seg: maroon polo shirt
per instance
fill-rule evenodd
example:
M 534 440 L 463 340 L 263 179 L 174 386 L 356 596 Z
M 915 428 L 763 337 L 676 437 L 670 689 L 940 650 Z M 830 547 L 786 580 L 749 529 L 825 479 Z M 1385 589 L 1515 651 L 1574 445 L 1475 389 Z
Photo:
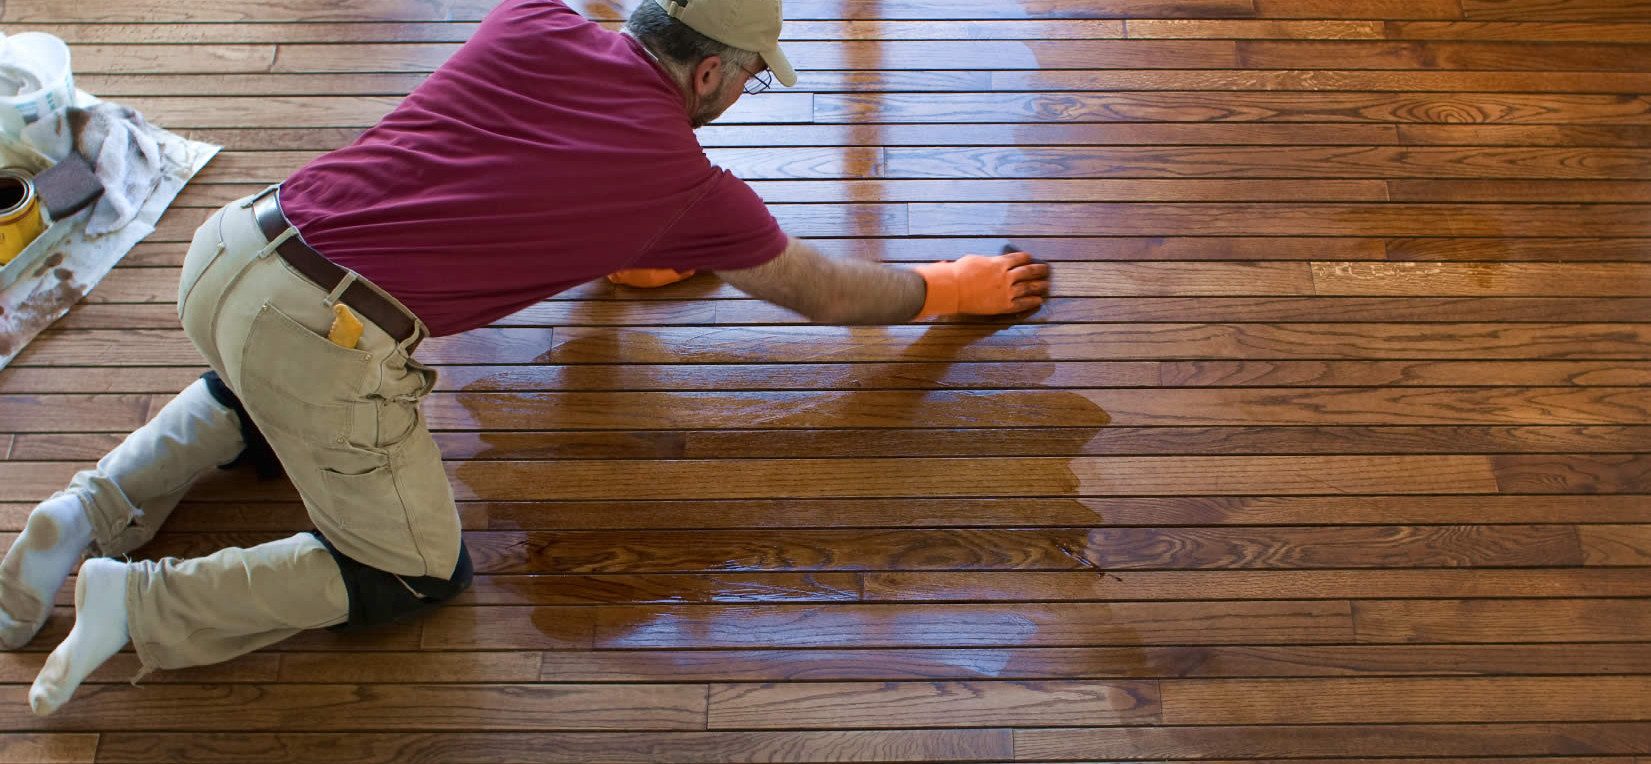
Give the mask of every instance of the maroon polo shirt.
M 282 208 L 308 244 L 341 266 L 354 270 L 405 303 L 438 337 L 485 325 L 568 288 L 624 268 L 733 269 L 757 266 L 781 254 L 788 238 L 748 184 L 710 162 L 696 139 L 679 90 L 634 38 L 604 29 L 556 0 L 505 0 L 482 23 L 473 37 L 385 118 L 351 145 L 313 160 L 282 184 Z

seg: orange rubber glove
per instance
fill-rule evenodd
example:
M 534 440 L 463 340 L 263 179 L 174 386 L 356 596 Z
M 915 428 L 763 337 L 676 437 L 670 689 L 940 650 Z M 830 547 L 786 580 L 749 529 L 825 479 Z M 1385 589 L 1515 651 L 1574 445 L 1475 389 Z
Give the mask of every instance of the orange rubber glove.
M 671 269 L 660 268 L 656 269 L 639 268 L 622 270 L 606 276 L 608 280 L 613 283 L 638 288 L 654 288 L 682 281 L 695 275 L 696 271 L 678 271 Z
M 945 261 L 919 266 L 914 269 L 925 279 L 927 286 L 926 299 L 917 319 L 954 314 L 994 315 L 1027 311 L 1041 306 L 1048 291 L 1049 266 L 1034 262 L 1029 254 L 1021 251 L 997 256 L 967 255 L 956 261 Z

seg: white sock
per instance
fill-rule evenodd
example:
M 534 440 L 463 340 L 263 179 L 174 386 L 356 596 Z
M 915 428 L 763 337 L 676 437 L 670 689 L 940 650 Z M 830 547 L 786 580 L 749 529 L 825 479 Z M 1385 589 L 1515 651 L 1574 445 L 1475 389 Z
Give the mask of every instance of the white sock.
M 73 493 L 60 493 L 37 506 L 30 514 L 25 528 L 0 563 L 0 649 L 19 649 L 29 642 L 46 622 L 57 592 L 92 541 L 92 528 L 81 500 Z
M 35 715 L 48 716 L 67 702 L 84 679 L 129 642 L 126 600 L 127 564 L 107 558 L 95 558 L 87 561 L 80 569 L 76 589 L 76 622 L 67 638 L 51 653 L 29 691 L 29 701 Z

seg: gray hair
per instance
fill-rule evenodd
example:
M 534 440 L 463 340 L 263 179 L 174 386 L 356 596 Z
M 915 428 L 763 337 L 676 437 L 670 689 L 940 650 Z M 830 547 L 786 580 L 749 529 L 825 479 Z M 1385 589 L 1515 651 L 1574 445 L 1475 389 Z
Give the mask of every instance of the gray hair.
M 755 67 L 760 60 L 759 54 L 722 43 L 704 35 L 668 14 L 655 0 L 642 0 L 627 21 L 625 27 L 668 65 L 689 72 L 704 59 L 713 56 L 720 57 L 727 64 L 748 70 Z M 688 0 L 676 0 L 679 4 L 688 5 Z

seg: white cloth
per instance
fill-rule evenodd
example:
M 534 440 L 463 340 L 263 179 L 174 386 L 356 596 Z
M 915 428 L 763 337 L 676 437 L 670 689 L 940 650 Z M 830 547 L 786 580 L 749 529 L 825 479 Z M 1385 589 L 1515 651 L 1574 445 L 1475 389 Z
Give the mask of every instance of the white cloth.
M 87 159 L 105 190 L 95 207 L 85 229 L 88 236 L 99 236 L 123 227 L 133 220 L 144 203 L 160 184 L 163 167 L 162 152 L 155 130 L 137 111 L 115 103 L 103 102 L 84 108 L 72 107 L 50 118 L 37 121 L 24 129 L 23 137 L 54 162 L 62 160 L 72 148 Z

